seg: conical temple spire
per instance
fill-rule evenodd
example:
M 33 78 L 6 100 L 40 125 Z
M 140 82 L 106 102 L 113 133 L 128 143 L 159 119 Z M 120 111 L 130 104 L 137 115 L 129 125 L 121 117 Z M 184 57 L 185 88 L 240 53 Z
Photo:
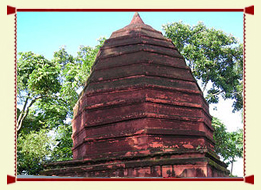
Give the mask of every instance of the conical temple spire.
M 144 24 L 144 23 L 140 17 L 139 13 L 137 12 L 135 12 L 135 13 L 130 24 Z

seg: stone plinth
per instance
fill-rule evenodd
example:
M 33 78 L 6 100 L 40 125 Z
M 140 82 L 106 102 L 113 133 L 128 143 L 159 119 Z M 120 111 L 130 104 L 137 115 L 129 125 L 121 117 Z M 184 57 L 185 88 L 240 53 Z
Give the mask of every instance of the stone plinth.
M 220 162 L 213 152 L 210 152 L 206 149 L 197 150 L 169 151 L 167 150 L 163 153 L 155 153 L 145 154 L 147 153 L 125 157 L 111 157 L 110 159 L 106 158 L 87 160 L 78 160 L 58 162 L 50 164 L 44 174 L 47 175 L 70 176 L 89 177 L 227 177 L 228 172 L 224 163 Z
M 162 33 L 143 23 L 139 16 L 136 12 L 129 25 L 113 33 L 109 39 L 105 41 L 98 54 L 90 76 L 74 110 L 73 129 L 73 161 L 51 163 L 43 174 L 50 175 L 99 177 L 221 177 L 229 175 L 226 166 L 214 152 L 213 129 L 211 125 L 211 117 L 209 113 L 209 108 L 198 85 L 184 59 L 171 41 L 163 37 Z

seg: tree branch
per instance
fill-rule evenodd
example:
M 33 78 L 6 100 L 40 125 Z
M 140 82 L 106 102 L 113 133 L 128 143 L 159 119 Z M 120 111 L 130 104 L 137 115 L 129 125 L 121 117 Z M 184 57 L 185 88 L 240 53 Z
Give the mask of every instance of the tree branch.
M 215 96 L 220 94 L 224 92 L 224 90 L 223 90 L 221 91 L 220 91 L 214 94 L 211 94 L 211 96 Z
M 205 92 L 207 84 L 208 84 L 208 80 L 207 80 L 203 87 L 203 94 Z
M 29 97 L 27 97 L 26 104 L 24 104 L 23 110 L 19 116 L 19 118 L 17 124 L 17 131 L 19 131 L 21 129 L 23 121 L 27 116 L 29 112 L 29 108 L 36 102 L 36 100 L 43 98 L 45 96 L 40 96 L 38 97 L 37 97 L 33 99 L 32 100 L 28 106 L 26 107 L 27 102 L 28 104 Z
M 23 116 L 25 110 L 29 99 L 30 97 L 30 93 L 28 93 L 28 95 L 26 99 L 22 109 L 18 118 L 17 123 L 17 128 L 19 126 Z
M 189 65 L 191 68 L 192 74 L 194 71 L 194 64 L 193 64 L 191 59 L 189 59 Z

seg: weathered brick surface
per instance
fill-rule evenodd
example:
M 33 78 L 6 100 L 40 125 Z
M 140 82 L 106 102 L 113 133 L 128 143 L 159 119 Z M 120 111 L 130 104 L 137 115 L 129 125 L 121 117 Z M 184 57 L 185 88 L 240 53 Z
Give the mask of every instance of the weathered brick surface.
M 211 117 L 209 113 L 209 108 L 198 85 L 184 59 L 172 42 L 164 37 L 160 32 L 143 23 L 138 14 L 134 15 L 131 24 L 113 33 L 100 50 L 92 68 L 92 72 L 74 110 L 73 129 L 73 161 L 53 163 L 49 165 L 49 169 L 42 173 L 49 175 L 81 176 L 90 177 L 208 177 L 227 176 L 226 164 L 222 163 L 214 152 L 213 129 L 211 125 Z
M 57 162 L 55 163 L 49 164 L 48 168 L 41 174 L 47 175 L 70 176 L 97 177 L 224 177 L 228 175 L 228 171 L 225 169 L 225 165 L 216 158 L 212 157 L 208 152 L 204 151 L 200 153 L 192 150 L 188 151 L 182 150 L 184 151 L 178 151 L 175 153 L 155 154 L 151 154 L 150 156 L 134 156 L 127 159 L 108 159 L 86 160 Z

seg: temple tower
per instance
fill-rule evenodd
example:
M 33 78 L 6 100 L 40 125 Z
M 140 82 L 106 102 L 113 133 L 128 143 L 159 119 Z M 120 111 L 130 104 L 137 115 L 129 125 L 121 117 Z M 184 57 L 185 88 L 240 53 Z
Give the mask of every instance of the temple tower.
M 162 34 L 143 22 L 138 13 L 135 13 L 130 24 L 123 28 L 112 33 L 111 37 L 104 43 L 99 52 L 92 68 L 92 72 L 80 97 L 74 109 L 73 130 L 72 138 L 73 142 L 73 161 L 59 162 L 50 164 L 44 174 L 67 176 L 104 177 L 220 177 L 228 175 L 227 166 L 221 161 L 214 151 L 213 129 L 211 125 L 211 117 L 209 113 L 209 108 L 198 85 L 184 59 L 170 39 L 165 38 Z

